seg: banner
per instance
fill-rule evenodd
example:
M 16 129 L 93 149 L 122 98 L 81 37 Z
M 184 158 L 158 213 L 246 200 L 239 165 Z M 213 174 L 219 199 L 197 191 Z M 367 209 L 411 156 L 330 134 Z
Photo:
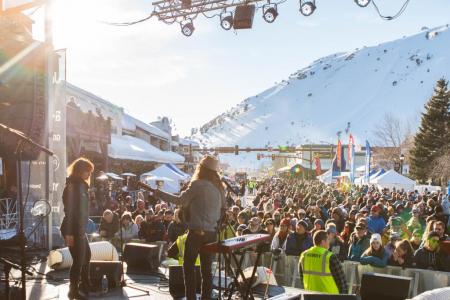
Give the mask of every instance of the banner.
M 336 161 L 336 165 L 340 172 L 341 170 L 342 172 L 342 145 L 340 140 L 339 139 L 337 144 Z
M 316 171 L 316 176 L 322 175 L 321 174 L 321 165 L 320 158 L 319 156 L 315 156 L 314 161 L 315 161 Z
M 370 184 L 370 166 L 371 154 L 371 150 L 369 142 L 366 139 L 366 147 L 365 164 L 365 182 L 368 184 Z
M 355 163 L 354 165 L 355 155 L 355 145 L 353 137 L 351 133 L 349 137 L 348 152 L 348 160 L 350 164 L 350 180 L 353 185 L 354 182 L 354 169 Z

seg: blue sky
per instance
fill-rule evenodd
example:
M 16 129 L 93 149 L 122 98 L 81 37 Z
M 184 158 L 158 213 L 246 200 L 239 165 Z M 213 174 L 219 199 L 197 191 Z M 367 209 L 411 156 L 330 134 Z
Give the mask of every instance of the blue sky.
M 221 29 L 218 18 L 210 19 L 200 16 L 193 21 L 197 31 L 189 38 L 182 36 L 179 25 L 166 25 L 154 19 L 131 27 L 114 27 L 103 24 L 97 20 L 126 21 L 139 19 L 152 11 L 151 1 L 137 0 L 56 0 L 54 12 L 54 40 L 56 48 L 67 48 L 67 76 L 68 81 L 123 107 L 125 111 L 146 122 L 153 121 L 159 116 L 168 116 L 174 120 L 178 134 L 187 135 L 192 127 L 198 127 L 246 98 L 263 91 L 318 58 L 334 53 L 377 44 L 419 32 L 422 26 L 434 27 L 450 23 L 450 0 L 412 0 L 404 14 L 394 21 L 387 22 L 380 19 L 372 6 L 360 8 L 351 0 L 316 0 L 317 10 L 311 17 L 304 17 L 298 12 L 299 1 L 289 0 L 278 6 L 279 15 L 275 23 L 269 24 L 262 20 L 261 11 L 256 11 L 253 29 L 234 32 Z M 403 5 L 404 0 L 377 0 L 378 6 L 387 16 L 394 13 Z M 34 14 L 36 37 L 41 35 L 43 14 L 41 10 Z

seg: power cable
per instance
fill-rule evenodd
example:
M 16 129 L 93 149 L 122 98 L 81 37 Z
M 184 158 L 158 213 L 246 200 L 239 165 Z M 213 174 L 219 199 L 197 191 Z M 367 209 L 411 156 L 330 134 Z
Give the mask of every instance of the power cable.
M 153 13 L 148 16 L 144 18 L 135 21 L 129 22 L 114 22 L 100 21 L 100 22 L 108 25 L 117 26 L 129 26 L 144 22 L 148 20 L 155 14 Z
M 394 15 L 392 16 L 386 16 L 382 14 L 378 6 L 375 2 L 376 1 L 372 0 L 372 3 L 379 16 L 384 20 L 389 21 L 393 20 L 399 17 L 406 9 L 410 1 L 411 0 L 406 0 L 403 4 L 399 11 Z

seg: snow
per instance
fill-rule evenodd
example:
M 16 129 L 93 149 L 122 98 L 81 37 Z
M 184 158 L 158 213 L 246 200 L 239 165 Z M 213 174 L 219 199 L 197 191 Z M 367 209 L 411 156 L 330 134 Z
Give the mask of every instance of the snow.
M 171 137 L 169 133 L 165 132 L 154 125 L 148 124 L 137 119 L 127 114 L 123 114 L 122 123 L 122 127 L 127 130 L 135 132 L 136 131 L 136 127 L 138 127 L 152 134 L 165 139 L 167 140 L 171 139 Z
M 200 128 L 192 138 L 198 141 L 201 147 L 233 146 L 238 144 L 240 148 L 288 145 L 336 143 L 336 132 L 342 131 L 342 141 L 348 140 L 348 135 L 344 133 L 348 123 L 357 144 L 363 144 L 366 138 L 373 143 L 374 129 L 387 112 L 405 121 L 410 121 L 413 131 L 417 128 L 424 105 L 432 94 L 436 81 L 443 77 L 450 80 L 450 32 L 448 25 L 424 31 L 412 36 L 349 52 L 333 54 L 317 60 L 310 65 L 295 72 L 285 80 L 255 96 L 246 99 L 235 107 L 217 117 Z M 249 163 L 245 156 L 250 157 L 253 162 L 256 154 L 232 156 L 228 163 Z
M 167 151 L 162 151 L 150 144 L 143 140 L 130 136 L 126 135 L 122 136 L 113 134 L 111 137 L 111 144 L 108 145 L 108 152 L 110 157 L 117 159 L 133 160 L 144 161 L 148 161 L 162 163 L 172 163 L 176 164 L 184 162 L 184 157 L 180 155 L 173 152 Z

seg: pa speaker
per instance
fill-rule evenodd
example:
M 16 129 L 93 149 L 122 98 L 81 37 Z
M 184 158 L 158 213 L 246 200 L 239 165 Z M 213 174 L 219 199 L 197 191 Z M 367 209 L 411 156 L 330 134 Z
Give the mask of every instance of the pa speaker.
M 173 298 L 181 298 L 185 297 L 184 277 L 183 272 L 183 266 L 169 266 L 169 292 Z M 199 266 L 195 266 L 196 286 L 196 290 L 199 295 L 201 292 L 201 275 Z
M 0 122 L 14 129 L 18 130 L 38 143 L 45 145 L 46 98 L 45 93 L 45 69 L 46 57 L 44 44 L 38 46 L 21 44 L 23 47 L 17 47 L 17 42 L 9 41 L 0 45 L 0 65 L 2 65 L 12 58 L 19 54 L 19 52 L 28 47 L 30 50 L 25 57 L 6 71 L 0 74 Z M 11 155 L 15 150 L 20 140 L 10 133 L 0 129 L 0 155 L 5 156 Z M 28 145 L 23 145 L 23 159 L 36 160 L 40 152 L 36 149 L 32 148 Z
M 120 281 L 122 273 L 121 262 L 119 261 L 90 261 L 90 279 L 93 287 L 97 289 L 101 289 L 101 283 L 103 276 L 106 276 L 108 283 L 108 288 L 111 289 L 120 286 Z
M 248 29 L 252 28 L 252 25 L 255 12 L 255 5 L 240 5 L 236 7 L 234 15 L 233 25 L 234 29 Z
M 374 300 L 378 299 L 389 300 L 403 300 L 409 297 L 409 293 L 410 285 L 412 278 L 399 276 L 390 275 L 374 273 L 365 273 L 362 275 L 361 286 L 361 300 Z
M 157 270 L 160 264 L 159 259 L 159 246 L 155 245 L 136 243 L 127 243 L 125 246 L 123 256 L 128 268 L 143 270 Z

